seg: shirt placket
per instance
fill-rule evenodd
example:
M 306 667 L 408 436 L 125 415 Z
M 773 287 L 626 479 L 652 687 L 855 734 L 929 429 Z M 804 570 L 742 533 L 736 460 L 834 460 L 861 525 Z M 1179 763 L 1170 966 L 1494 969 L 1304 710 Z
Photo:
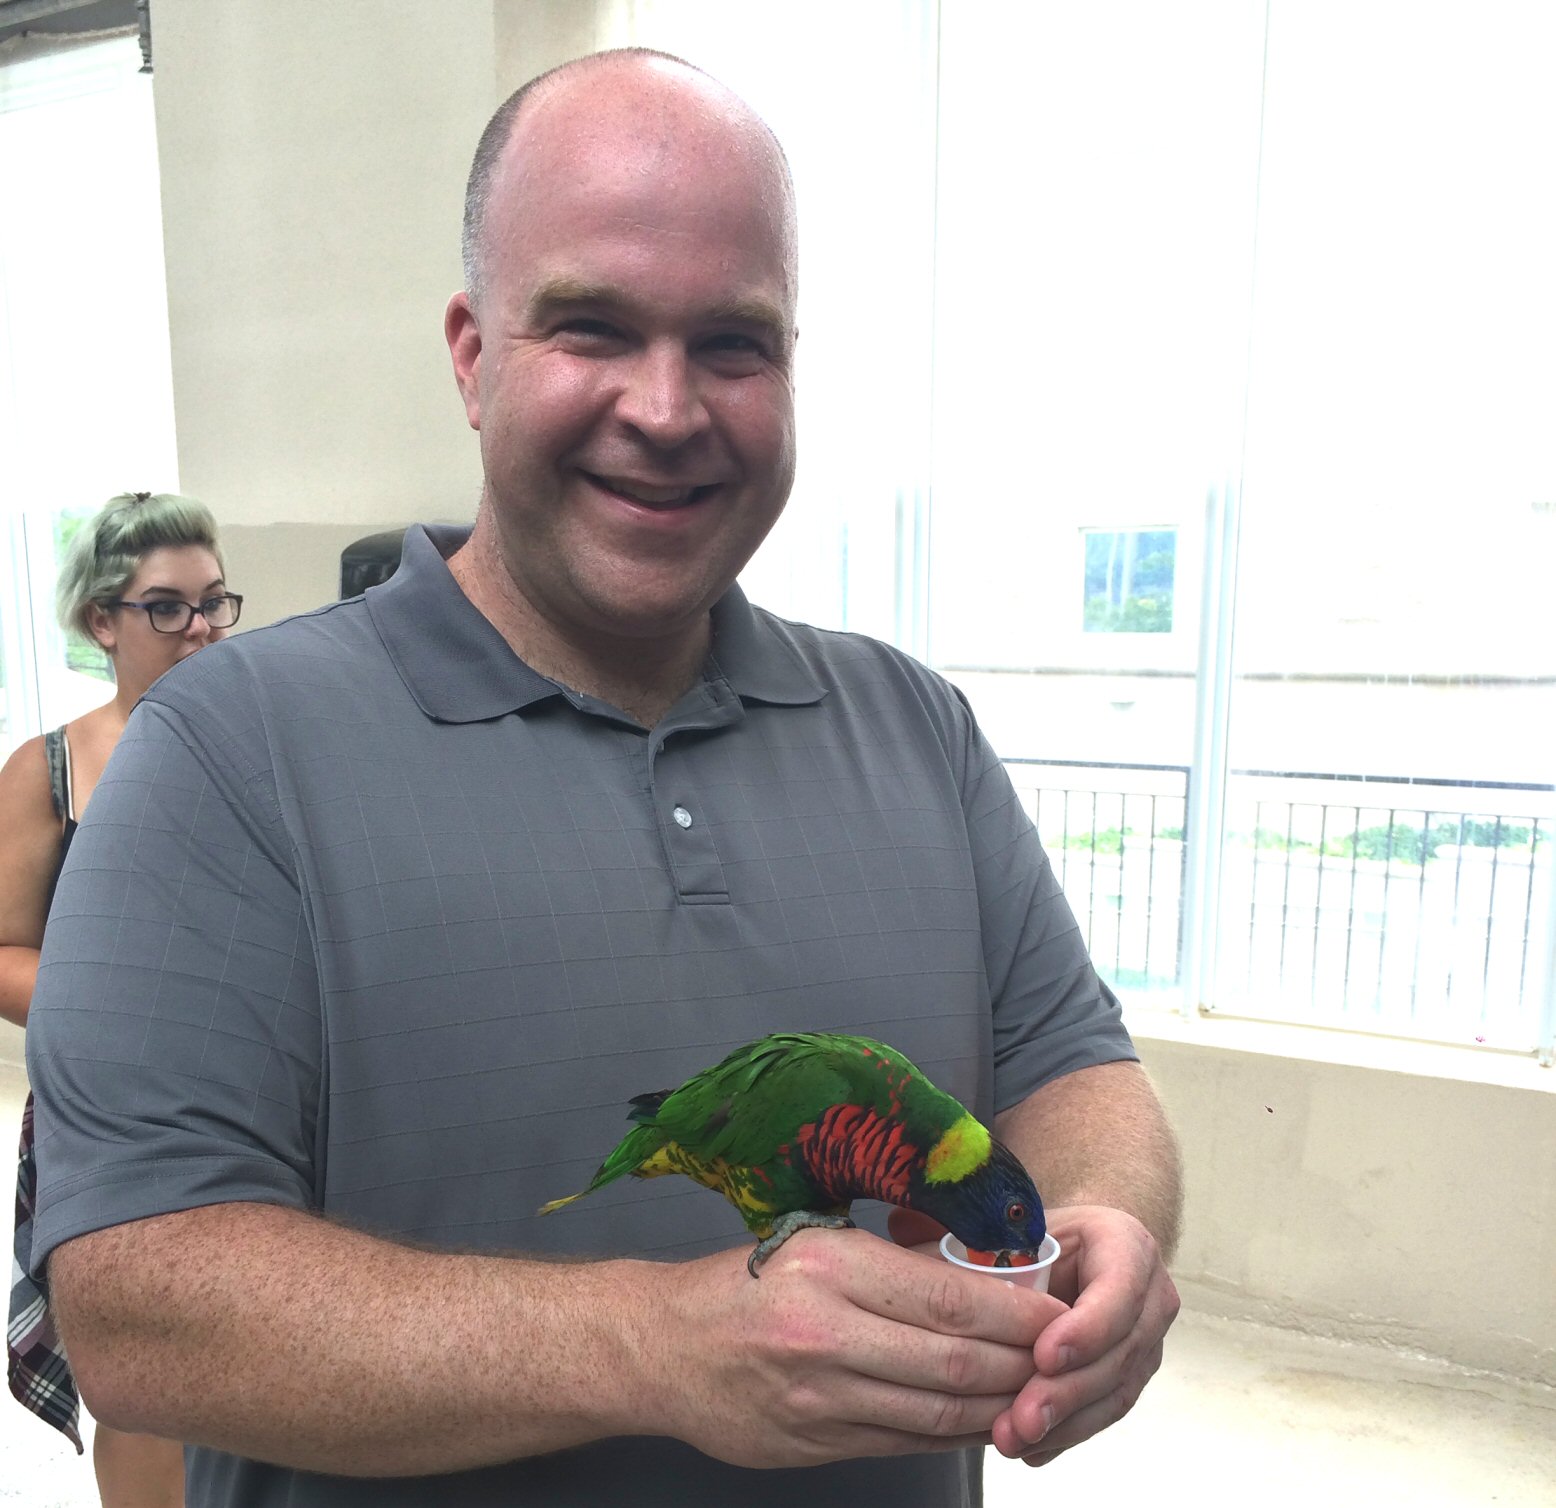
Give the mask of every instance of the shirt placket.
M 690 739 L 683 735 L 708 732 L 731 724 L 744 714 L 738 699 L 725 682 L 705 683 L 690 704 L 683 703 L 655 734 L 650 746 L 649 792 L 675 891 L 683 904 L 728 904 L 731 900 L 717 844 L 711 810 L 693 774 Z

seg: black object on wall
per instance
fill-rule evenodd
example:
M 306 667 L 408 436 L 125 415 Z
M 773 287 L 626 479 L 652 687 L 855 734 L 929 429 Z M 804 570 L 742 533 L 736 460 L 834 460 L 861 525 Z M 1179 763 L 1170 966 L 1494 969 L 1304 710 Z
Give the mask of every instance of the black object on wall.
M 342 599 L 359 595 L 368 588 L 388 580 L 399 566 L 405 528 L 400 528 L 367 536 L 353 542 L 341 552 L 340 595 Z

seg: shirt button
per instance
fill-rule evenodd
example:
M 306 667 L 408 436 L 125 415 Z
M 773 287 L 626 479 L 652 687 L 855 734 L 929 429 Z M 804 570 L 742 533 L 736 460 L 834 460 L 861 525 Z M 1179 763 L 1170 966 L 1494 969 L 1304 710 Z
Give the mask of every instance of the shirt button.
M 673 820 L 683 829 L 689 829 L 693 822 L 692 814 L 684 807 L 677 805 L 672 812 Z

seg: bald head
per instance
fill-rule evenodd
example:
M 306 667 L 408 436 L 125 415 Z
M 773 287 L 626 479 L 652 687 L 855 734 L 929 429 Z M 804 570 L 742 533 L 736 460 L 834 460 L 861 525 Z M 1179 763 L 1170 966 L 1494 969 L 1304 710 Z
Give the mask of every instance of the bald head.
M 612 138 L 641 147 L 645 140 L 657 140 L 665 172 L 673 174 L 676 148 L 696 141 L 715 142 L 727 154 L 745 159 L 755 188 L 771 220 L 773 236 L 789 278 L 791 301 L 797 281 L 797 240 L 793 187 L 783 150 L 772 130 L 734 92 L 683 59 L 650 49 L 628 48 L 586 55 L 537 76 L 512 94 L 491 117 L 478 144 L 466 188 L 461 247 L 466 289 L 472 309 L 479 311 L 487 291 L 492 245 L 492 206 L 503 186 L 522 179 L 548 143 L 565 140 L 574 151 L 592 141 L 609 149 Z
M 710 647 L 711 613 L 781 513 L 795 476 L 795 305 L 793 196 L 782 154 L 768 129 L 727 89 L 676 59 L 633 53 L 597 55 L 543 77 L 500 111 L 472 174 L 469 244 L 473 277 L 446 307 L 444 331 L 467 420 L 480 436 L 484 488 L 471 543 L 459 554 L 462 585 L 530 665 L 575 687 L 606 696 L 648 726 L 694 681 Z

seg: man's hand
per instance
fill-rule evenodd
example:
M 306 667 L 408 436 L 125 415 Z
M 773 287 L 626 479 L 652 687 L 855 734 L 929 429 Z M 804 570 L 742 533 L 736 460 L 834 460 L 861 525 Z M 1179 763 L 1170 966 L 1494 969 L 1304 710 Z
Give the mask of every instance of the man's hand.
M 1124 1417 L 1162 1361 L 1164 1337 L 1179 1311 L 1180 1300 L 1154 1239 L 1141 1223 L 1122 1211 L 1100 1206 L 1080 1206 L 1049 1211 L 1049 1226 L 1062 1248 L 1052 1282 L 1054 1293 L 1072 1304 L 1039 1335 L 1034 1351 L 1037 1373 L 992 1427 L 993 1444 L 1005 1455 L 1039 1466 Z
M 1048 1325 L 1067 1314 L 1059 1300 L 963 1273 L 865 1233 L 801 1231 L 764 1265 L 758 1282 L 747 1274 L 743 1249 L 664 1269 L 657 1332 L 648 1343 L 664 1348 L 664 1384 L 650 1425 L 656 1433 L 674 1434 L 714 1457 L 745 1466 L 811 1465 L 830 1460 L 987 1445 L 996 1421 L 1010 1418 L 1033 1374 L 1033 1351 Z

